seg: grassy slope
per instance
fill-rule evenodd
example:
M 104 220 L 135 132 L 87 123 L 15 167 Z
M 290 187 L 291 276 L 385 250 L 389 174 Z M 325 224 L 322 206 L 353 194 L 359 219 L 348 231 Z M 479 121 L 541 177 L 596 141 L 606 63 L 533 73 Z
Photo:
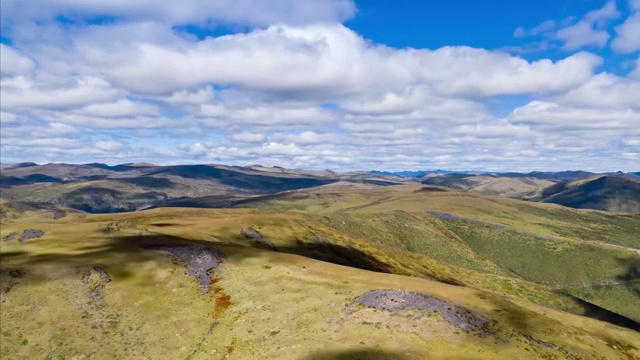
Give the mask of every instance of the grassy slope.
M 534 195 L 541 190 L 554 184 L 555 182 L 550 180 L 527 177 L 513 177 L 480 175 L 466 175 L 454 174 L 434 177 L 425 179 L 422 183 L 439 186 L 442 186 L 489 195 L 496 195 L 521 198 L 522 197 L 529 197 Z
M 640 249 L 640 240 L 637 236 L 640 218 L 633 216 L 614 215 L 590 211 L 581 211 L 550 205 L 450 191 L 420 191 L 420 187 L 408 186 L 381 189 L 369 186 L 334 185 L 322 188 L 290 193 L 260 201 L 246 202 L 240 205 L 291 211 L 320 213 L 325 222 L 353 234 L 391 246 L 425 255 L 442 262 L 492 274 L 509 275 L 548 286 L 559 292 L 565 292 L 640 321 L 640 302 L 636 288 L 640 270 L 640 256 L 631 251 L 607 244 Z M 480 224 L 461 219 L 450 221 L 422 213 L 426 210 L 444 212 L 485 222 Z M 618 284 L 615 294 L 605 291 L 580 292 L 585 286 Z
M 594 178 L 582 179 L 574 182 L 562 183 L 552 186 L 544 190 L 541 196 L 541 201 L 559 204 L 566 206 L 577 208 L 585 208 L 612 211 L 636 213 L 640 213 L 640 181 L 632 179 L 615 176 L 598 176 Z
M 1 354 L 2 359 L 84 355 L 90 358 L 184 358 L 203 359 L 207 358 L 272 359 L 286 357 L 294 359 L 319 358 L 392 358 L 397 359 L 428 358 L 565 358 L 567 352 L 585 358 L 605 357 L 611 359 L 640 356 L 637 333 L 597 321 L 534 305 L 522 298 L 520 289 L 510 296 L 507 288 L 521 288 L 541 296 L 554 297 L 543 288 L 530 283 L 450 266 L 423 256 L 377 244 L 325 225 L 304 214 L 287 214 L 250 210 L 157 209 L 152 211 L 113 215 L 73 215 L 57 221 L 35 215 L 3 226 L 1 234 L 35 227 L 46 231 L 44 238 L 23 243 L 2 243 Z M 497 335 L 483 339 L 467 334 L 434 317 L 396 316 L 349 305 L 353 298 L 369 290 L 390 288 L 410 289 L 432 295 L 469 308 L 492 321 Z M 184 266 L 160 251 L 143 250 L 134 244 L 145 239 L 213 245 L 228 255 L 222 267 L 214 275 L 218 280 L 211 294 L 204 295 L 195 280 L 186 274 Z M 318 237 L 362 252 L 388 265 L 389 272 L 410 274 L 414 277 L 374 272 L 336 265 L 292 254 L 298 252 L 313 255 L 301 242 L 313 243 Z M 103 289 L 104 304 L 93 304 L 80 279 L 85 271 L 96 265 L 106 270 L 113 280 Z M 248 225 L 270 238 L 281 251 L 253 248 L 238 234 Z M 468 286 L 452 286 L 426 278 L 447 279 L 451 275 Z M 104 232 L 105 223 L 120 220 L 123 230 L 113 233 Z M 524 335 L 555 344 L 566 353 L 528 339 Z M 213 325 L 211 336 L 204 336 Z

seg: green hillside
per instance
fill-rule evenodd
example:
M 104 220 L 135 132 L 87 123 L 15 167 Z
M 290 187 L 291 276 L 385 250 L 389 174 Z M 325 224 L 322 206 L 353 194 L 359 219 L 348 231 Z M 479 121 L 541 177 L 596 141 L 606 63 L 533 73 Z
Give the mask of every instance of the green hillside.
M 577 208 L 634 213 L 640 213 L 640 181 L 616 176 L 603 176 L 593 179 L 585 180 L 567 183 L 559 183 L 544 190 L 540 197 L 541 201 Z
M 58 219 L 42 209 L 29 210 L 8 221 L 1 229 L 0 278 L 1 358 L 171 358 L 201 359 L 218 358 L 280 358 L 284 350 L 291 359 L 374 358 L 465 358 L 494 359 L 498 357 L 575 359 L 640 357 L 638 282 L 640 255 L 627 248 L 638 247 L 637 217 L 568 210 L 556 205 L 524 203 L 515 200 L 413 186 L 384 187 L 358 184 L 337 184 L 240 201 L 241 209 L 164 208 L 130 213 L 92 215 L 74 212 Z M 569 236 L 558 229 L 564 226 L 578 228 L 591 237 Z M 616 243 L 597 238 L 613 229 L 620 235 Z M 576 226 L 575 220 L 591 222 Z

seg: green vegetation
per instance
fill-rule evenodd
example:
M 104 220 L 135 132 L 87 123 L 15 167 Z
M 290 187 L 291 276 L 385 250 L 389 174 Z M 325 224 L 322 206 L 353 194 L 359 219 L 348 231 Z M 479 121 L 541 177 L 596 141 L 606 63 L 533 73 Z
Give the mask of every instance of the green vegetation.
M 637 326 L 640 292 L 638 285 L 640 255 L 616 246 L 640 247 L 635 237 L 640 219 L 632 216 L 610 215 L 452 191 L 424 192 L 417 186 L 383 187 L 338 184 L 243 202 L 244 209 L 205 209 L 165 208 L 131 213 L 92 215 L 73 213 L 54 221 L 49 213 L 34 211 L 6 223 L 0 235 L 32 229 L 45 231 L 41 239 L 5 242 L 0 249 L 1 358 L 44 358 L 51 356 L 128 359 L 133 358 L 281 358 L 284 350 L 294 359 L 370 356 L 450 357 L 495 358 L 640 358 Z M 464 331 L 436 315 L 409 309 L 394 313 L 354 304 L 354 298 L 376 289 L 410 290 L 447 301 L 489 321 L 490 336 L 482 338 Z M 203 286 L 183 261 L 166 250 L 166 246 L 212 248 L 225 254 L 220 266 L 204 269 L 211 283 Z M 423 212 L 434 211 L 457 215 L 458 220 L 446 220 Z
M 557 184 L 544 190 L 540 196 L 541 201 L 554 203 L 575 208 L 591 209 L 635 213 L 640 213 L 640 181 L 637 179 L 630 179 L 617 176 L 597 176 L 592 178 Z
M 389 213 L 367 214 L 339 213 L 334 215 L 318 218 L 322 222 L 346 232 L 396 248 L 427 256 L 434 259 L 453 265 L 498 275 L 509 275 L 506 271 L 477 253 L 444 226 L 442 221 L 414 216 L 402 211 L 394 211 Z

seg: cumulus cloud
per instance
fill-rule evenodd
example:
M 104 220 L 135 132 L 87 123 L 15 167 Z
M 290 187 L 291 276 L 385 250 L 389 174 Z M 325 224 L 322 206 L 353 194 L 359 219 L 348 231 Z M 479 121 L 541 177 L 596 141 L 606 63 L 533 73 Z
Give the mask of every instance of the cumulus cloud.
M 543 101 L 533 101 L 525 105 L 517 108 L 506 118 L 511 122 L 517 124 L 521 124 L 549 129 L 570 131 L 571 130 L 600 129 L 637 131 L 640 123 L 640 112 L 634 111 L 630 109 L 587 109 L 580 107 L 576 107 L 564 106 L 558 103 Z
M 585 47 L 602 48 L 606 46 L 611 38 L 608 26 L 610 22 L 620 17 L 622 13 L 617 9 L 617 4 L 615 0 L 610 0 L 601 8 L 588 12 L 576 21 L 576 17 L 568 17 L 561 21 L 551 20 L 546 21 L 530 29 L 526 29 L 522 27 L 518 27 L 514 33 L 514 38 L 524 38 L 537 37 L 543 39 L 525 45 L 514 47 L 508 47 L 507 50 L 517 53 L 527 53 L 544 51 L 555 46 L 561 46 L 562 50 L 569 51 L 574 51 Z
M 144 0 L 140 1 L 116 0 L 107 1 L 95 0 L 40 0 L 32 1 L 28 4 L 20 0 L 4 0 L 2 4 L 2 19 L 10 21 L 31 20 L 50 20 L 58 16 L 64 16 L 71 19 L 86 20 L 100 16 L 111 17 L 132 21 L 141 21 L 152 20 L 172 25 L 181 24 L 198 24 L 209 25 L 218 23 L 229 24 L 239 24 L 253 26 L 264 26 L 279 22 L 295 24 L 323 21 L 329 22 L 346 20 L 354 15 L 356 11 L 355 4 L 350 0 L 306 0 L 302 2 L 294 0 L 222 0 L 210 1 L 204 0 L 164 1 Z
M 611 0 L 605 4 L 602 8 L 589 12 L 577 23 L 559 30 L 556 34 L 556 38 L 564 42 L 563 50 L 575 50 L 587 46 L 593 46 L 601 48 L 607 44 L 611 36 L 607 30 L 606 25 L 609 20 L 615 19 L 621 15 L 617 8 L 615 0 Z
M 1 124 L 5 124 L 16 123 L 18 120 L 18 116 L 15 114 L 2 111 L 0 111 L 0 122 Z
M 593 77 L 588 81 L 577 87 L 567 92 L 555 97 L 553 100 L 576 107 L 589 108 L 632 109 L 635 111 L 640 111 L 640 81 L 633 79 L 629 79 L 605 73 L 601 73 Z
M 98 117 L 119 117 L 145 115 L 157 115 L 159 112 L 157 106 L 151 104 L 131 101 L 128 99 L 123 99 L 116 102 L 106 103 L 94 103 L 86 106 L 76 111 L 77 114 Z
M 87 105 L 98 102 L 111 101 L 123 93 L 121 91 L 112 87 L 102 78 L 85 76 L 75 79 L 66 84 L 50 84 L 42 81 L 36 82 L 22 76 L 0 79 L 0 104 L 3 109 L 40 108 L 62 109 L 72 107 Z
M 0 44 L 0 64 L 3 64 L 0 68 L 0 73 L 2 76 L 11 75 L 21 75 L 30 73 L 34 69 L 35 63 L 29 58 L 22 55 L 14 49 L 4 44 Z
M 618 52 L 629 53 L 640 50 L 640 0 L 629 0 L 629 6 L 632 14 L 626 19 L 624 23 L 616 27 L 615 29 L 617 36 L 612 43 L 612 48 Z
M 528 30 L 522 27 L 518 27 L 514 32 L 514 37 L 519 38 L 529 36 L 536 36 L 542 34 L 547 33 L 553 30 L 558 27 L 558 22 L 554 20 L 548 20 Z
M 216 1 L 190 0 L 183 2 L 154 1 L 153 7 L 144 2 L 59 0 L 30 2 L 2 1 L 2 21 L 12 45 L 2 45 L 2 67 L 0 96 L 2 161 L 8 161 L 133 162 L 142 161 L 159 163 L 216 162 L 245 165 L 260 164 L 302 168 L 365 169 L 441 168 L 501 170 L 559 169 L 586 159 L 615 159 L 616 167 L 631 167 L 638 151 L 640 77 L 637 68 L 626 77 L 599 71 L 604 59 L 590 52 L 575 52 L 554 60 L 541 57 L 531 60 L 501 51 L 450 45 L 438 49 L 394 48 L 368 40 L 340 23 L 357 12 L 352 0 L 275 1 L 257 0 Z M 567 50 L 585 47 L 597 48 L 608 42 L 607 24 L 619 14 L 613 1 L 602 8 L 570 21 L 548 21 L 530 29 L 518 29 L 516 37 L 543 37 L 547 45 L 561 40 Z M 197 36 L 181 25 L 212 28 L 224 23 L 239 31 L 223 36 Z M 614 45 L 622 42 L 625 25 L 620 25 Z M 114 21 L 92 22 L 97 16 Z M 65 17 L 65 25 L 53 18 Z
M 580 53 L 557 62 L 546 60 L 532 62 L 505 54 L 467 47 L 445 47 L 437 50 L 417 49 L 394 49 L 369 42 L 351 30 L 339 24 L 316 24 L 299 27 L 276 25 L 242 34 L 237 34 L 205 39 L 177 38 L 172 41 L 153 42 L 133 36 L 130 41 L 120 36 L 118 26 L 106 26 L 91 30 L 94 35 L 73 34 L 81 40 L 72 42 L 59 59 L 52 59 L 50 55 L 38 59 L 46 69 L 52 67 L 49 63 L 62 61 L 76 68 L 87 68 L 115 86 L 142 95 L 184 96 L 208 84 L 218 84 L 268 92 L 276 96 L 332 100 L 377 89 L 401 89 L 409 84 L 424 83 L 445 94 L 469 94 L 480 96 L 533 92 L 542 93 L 566 89 L 588 78 L 600 59 L 592 54 Z

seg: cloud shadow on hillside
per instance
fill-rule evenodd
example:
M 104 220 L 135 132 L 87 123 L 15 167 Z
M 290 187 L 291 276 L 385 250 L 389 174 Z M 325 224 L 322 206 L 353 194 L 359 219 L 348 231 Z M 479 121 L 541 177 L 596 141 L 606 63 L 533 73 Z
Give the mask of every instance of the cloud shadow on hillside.
M 302 360 L 405 360 L 414 359 L 416 358 L 395 351 L 372 349 L 357 349 L 353 350 L 336 350 L 318 351 L 303 358 Z
M 638 297 L 640 297 L 640 258 L 617 258 L 618 262 L 626 268 L 625 272 L 617 277 L 618 280 L 624 283 L 625 286 L 630 290 Z
M 568 298 L 582 309 L 581 315 L 587 317 L 612 324 L 618 326 L 637 331 L 640 331 L 640 323 L 626 317 L 596 305 L 570 294 L 563 292 L 558 293 Z
M 387 273 L 391 272 L 389 266 L 376 258 L 357 249 L 326 242 L 310 243 L 297 242 L 287 246 L 275 246 L 268 249 L 260 248 L 256 245 L 239 245 L 214 243 L 209 241 L 188 239 L 169 235 L 132 235 L 130 236 L 116 236 L 93 246 L 85 246 L 72 253 L 48 253 L 34 254 L 22 252 L 1 253 L 2 261 L 0 268 L 11 269 L 22 269 L 29 273 L 32 267 L 40 265 L 52 265 L 57 267 L 75 269 L 97 265 L 102 265 L 116 270 L 119 277 L 128 277 L 133 275 L 138 264 L 148 261 L 158 261 L 150 249 L 165 248 L 173 246 L 195 246 L 218 250 L 235 258 L 242 257 L 262 256 L 272 251 L 277 252 L 295 254 L 327 262 L 373 271 Z M 31 278 L 31 282 L 48 281 L 44 278 Z

